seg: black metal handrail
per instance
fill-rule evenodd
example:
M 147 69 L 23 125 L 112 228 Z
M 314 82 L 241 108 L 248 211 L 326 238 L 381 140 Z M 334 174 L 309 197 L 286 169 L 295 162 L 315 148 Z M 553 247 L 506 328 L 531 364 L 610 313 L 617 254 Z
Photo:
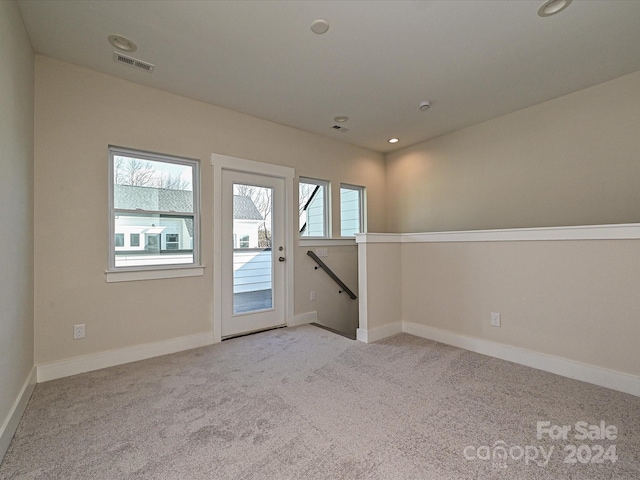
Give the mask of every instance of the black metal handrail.
M 357 297 L 331 269 L 312 251 L 307 251 L 307 255 L 311 257 L 318 265 L 318 266 L 314 268 L 322 268 L 341 288 L 340 293 L 344 292 L 348 294 L 351 299 L 355 300 Z

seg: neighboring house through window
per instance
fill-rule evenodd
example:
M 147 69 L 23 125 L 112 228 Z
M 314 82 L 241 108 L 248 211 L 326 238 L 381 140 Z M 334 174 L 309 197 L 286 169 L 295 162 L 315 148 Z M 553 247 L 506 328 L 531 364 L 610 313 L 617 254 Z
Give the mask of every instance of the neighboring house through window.
M 259 248 L 259 230 L 264 220 L 262 215 L 249 195 L 233 195 L 233 220 L 234 242 L 234 248 Z
M 199 221 L 198 206 L 199 161 L 137 151 L 116 147 L 109 147 L 111 230 L 114 241 L 110 250 L 110 269 L 151 268 L 172 265 L 199 264 Z M 125 244 L 125 237 L 130 241 Z

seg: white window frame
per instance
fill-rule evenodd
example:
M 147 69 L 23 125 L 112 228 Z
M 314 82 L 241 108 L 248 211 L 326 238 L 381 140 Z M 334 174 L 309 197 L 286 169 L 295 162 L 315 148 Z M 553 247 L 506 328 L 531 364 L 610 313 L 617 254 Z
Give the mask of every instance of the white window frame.
M 351 190 L 359 192 L 359 203 L 358 207 L 359 211 L 359 233 L 366 233 L 366 229 L 365 198 L 365 187 L 350 184 L 340 183 L 340 234 L 341 238 L 355 238 L 355 235 L 342 235 L 342 190 Z
M 326 180 L 316 179 L 308 177 L 304 177 L 300 176 L 298 184 L 298 207 L 299 205 L 300 188 L 299 187 L 300 183 L 310 184 L 324 187 L 324 194 L 323 217 L 324 223 L 323 227 L 324 235 L 320 236 L 304 236 L 299 232 L 302 225 L 298 225 L 298 236 L 301 240 L 314 239 L 331 239 L 331 195 L 330 182 Z
M 200 233 L 201 229 L 200 208 L 200 164 L 199 160 L 115 146 L 108 146 L 108 186 L 109 237 L 108 268 L 105 272 L 107 283 L 115 282 L 183 277 L 200 276 L 204 274 L 204 267 L 200 264 L 201 252 Z M 193 228 L 194 232 L 193 245 L 193 262 L 183 264 L 165 264 L 138 266 L 115 267 L 115 218 L 118 210 L 114 208 L 114 156 L 132 157 L 150 161 L 177 164 L 191 167 L 193 174 L 192 182 L 193 188 Z M 173 213 L 171 212 L 153 212 L 143 212 L 144 213 Z

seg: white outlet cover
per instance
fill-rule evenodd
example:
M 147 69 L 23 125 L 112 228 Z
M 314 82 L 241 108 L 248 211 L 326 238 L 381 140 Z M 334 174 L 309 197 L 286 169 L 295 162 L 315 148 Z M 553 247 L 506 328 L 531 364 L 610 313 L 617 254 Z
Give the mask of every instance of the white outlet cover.
M 500 327 L 501 325 L 501 318 L 500 313 L 492 312 L 491 313 L 491 325 L 495 327 Z
M 74 339 L 81 339 L 85 338 L 85 324 L 77 324 L 79 325 L 74 325 Z

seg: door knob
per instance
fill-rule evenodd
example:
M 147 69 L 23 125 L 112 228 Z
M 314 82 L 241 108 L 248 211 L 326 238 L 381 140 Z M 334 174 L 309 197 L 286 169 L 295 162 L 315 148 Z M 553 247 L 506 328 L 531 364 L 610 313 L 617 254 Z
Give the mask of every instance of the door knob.
M 278 259 L 280 262 L 284 262 L 285 261 L 285 257 L 280 256 Z

